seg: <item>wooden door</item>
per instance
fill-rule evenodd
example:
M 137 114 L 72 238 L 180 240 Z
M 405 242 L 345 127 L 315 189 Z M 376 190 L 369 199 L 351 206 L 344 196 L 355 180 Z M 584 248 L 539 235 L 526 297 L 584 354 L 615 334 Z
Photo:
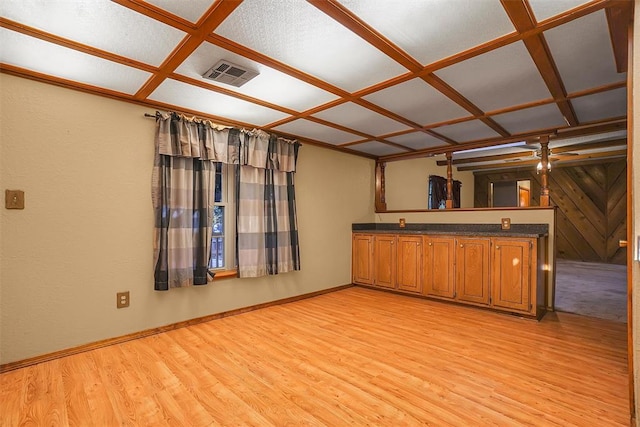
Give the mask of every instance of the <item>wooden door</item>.
M 422 290 L 422 259 L 423 255 L 422 236 L 399 236 L 397 242 L 397 287 L 401 290 L 420 293 Z
M 396 289 L 396 252 L 396 237 L 392 235 L 374 235 L 374 284 L 378 286 Z
M 374 253 L 373 236 L 366 234 L 354 234 L 352 240 L 352 283 L 373 285 L 374 281 L 374 269 L 373 265 L 374 257 Z
M 424 262 L 423 266 L 424 286 L 424 294 L 429 295 L 450 298 L 454 298 L 455 294 L 454 268 L 455 240 L 453 237 L 438 237 L 424 236 Z
M 531 312 L 531 256 L 534 243 L 532 239 L 503 239 L 493 238 L 492 243 L 492 270 L 491 275 L 492 305 L 497 307 L 527 312 Z
M 490 303 L 489 284 L 489 254 L 490 240 L 487 238 L 456 238 L 456 271 L 455 275 L 456 279 L 456 299 L 469 302 L 488 305 Z

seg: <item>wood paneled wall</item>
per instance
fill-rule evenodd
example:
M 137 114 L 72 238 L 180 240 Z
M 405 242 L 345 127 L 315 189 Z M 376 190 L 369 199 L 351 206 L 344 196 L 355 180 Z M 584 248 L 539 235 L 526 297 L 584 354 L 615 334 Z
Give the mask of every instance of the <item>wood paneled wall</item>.
M 552 205 L 557 206 L 557 257 L 564 259 L 621 264 L 626 264 L 626 249 L 619 248 L 618 241 L 626 238 L 626 160 L 617 160 L 612 162 L 565 167 L 554 167 L 549 175 L 549 186 Z M 531 180 L 531 206 L 539 206 L 540 186 L 540 177 L 533 169 L 519 170 L 480 172 L 475 173 L 474 207 L 488 207 L 489 182 L 504 181 Z

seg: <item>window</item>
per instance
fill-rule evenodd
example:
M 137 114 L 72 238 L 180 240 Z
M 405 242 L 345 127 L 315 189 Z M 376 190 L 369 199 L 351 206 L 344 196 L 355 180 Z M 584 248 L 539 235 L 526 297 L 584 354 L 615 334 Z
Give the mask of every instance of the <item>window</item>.
M 214 195 L 214 208 L 212 230 L 211 257 L 209 268 L 214 269 L 230 270 L 236 268 L 235 249 L 235 219 L 234 210 L 235 166 L 220 163 L 216 163 L 216 173 Z

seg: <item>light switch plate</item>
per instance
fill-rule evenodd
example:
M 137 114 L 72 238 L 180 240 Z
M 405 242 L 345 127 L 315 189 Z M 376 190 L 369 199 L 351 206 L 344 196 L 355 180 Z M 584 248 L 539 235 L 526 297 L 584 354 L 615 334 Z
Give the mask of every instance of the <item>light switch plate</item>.
M 501 229 L 504 230 L 508 230 L 512 227 L 511 226 L 510 218 L 502 218 L 501 221 Z
M 5 190 L 5 209 L 24 209 L 24 200 L 25 202 L 24 192 L 20 190 Z

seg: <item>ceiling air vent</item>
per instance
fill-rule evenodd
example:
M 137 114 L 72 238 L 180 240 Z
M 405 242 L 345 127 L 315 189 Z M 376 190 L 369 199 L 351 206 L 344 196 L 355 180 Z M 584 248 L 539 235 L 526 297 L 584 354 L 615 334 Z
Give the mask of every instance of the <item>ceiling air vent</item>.
M 258 75 L 258 71 L 250 70 L 244 67 L 225 60 L 221 60 L 211 67 L 203 76 L 204 78 L 218 82 L 223 83 L 237 87 L 241 86 Z

